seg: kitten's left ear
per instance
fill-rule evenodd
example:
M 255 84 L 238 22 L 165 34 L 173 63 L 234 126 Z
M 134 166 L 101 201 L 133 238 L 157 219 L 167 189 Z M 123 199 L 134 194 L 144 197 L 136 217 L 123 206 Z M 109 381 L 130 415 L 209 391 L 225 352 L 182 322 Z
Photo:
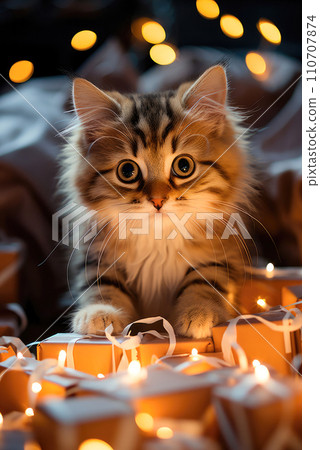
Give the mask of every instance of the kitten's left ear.
M 189 87 L 188 86 L 181 98 L 182 106 L 187 109 L 191 109 L 193 107 L 198 107 L 202 109 L 207 108 L 207 109 L 211 108 L 211 111 L 216 107 L 217 112 L 221 111 L 226 102 L 227 92 L 227 80 L 225 71 L 222 66 L 218 65 L 210 68 Z M 180 89 L 185 89 L 185 84 Z

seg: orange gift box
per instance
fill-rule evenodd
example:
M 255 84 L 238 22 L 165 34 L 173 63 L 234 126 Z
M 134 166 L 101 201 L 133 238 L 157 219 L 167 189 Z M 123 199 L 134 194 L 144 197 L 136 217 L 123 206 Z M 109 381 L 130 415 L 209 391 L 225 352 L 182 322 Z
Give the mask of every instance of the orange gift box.
M 68 334 L 57 334 L 41 342 L 37 348 L 37 356 L 39 360 L 50 358 L 57 359 L 59 354 L 60 350 L 68 351 L 68 344 L 72 343 L 74 339 L 78 339 L 73 347 L 72 358 L 75 369 L 84 372 L 97 376 L 99 374 L 109 374 L 113 372 L 113 366 L 112 362 L 113 358 L 112 351 L 114 354 L 115 368 L 118 368 L 120 362 L 123 355 L 123 350 L 116 346 L 112 350 L 112 344 L 106 337 L 83 337 L 82 339 L 80 335 L 70 333 Z M 126 352 L 129 362 L 133 359 L 138 359 L 143 367 L 150 365 L 157 359 L 166 355 L 169 345 L 169 338 L 160 339 L 145 335 L 142 340 L 140 346 L 135 349 Z M 199 339 L 178 338 L 174 352 L 174 354 L 180 354 L 191 353 L 192 349 L 196 347 L 199 353 L 213 352 L 213 343 L 211 338 Z M 123 343 L 127 339 L 122 336 L 115 336 L 119 343 Z
M 223 355 L 221 351 L 220 353 L 215 353 L 197 354 L 196 356 L 188 355 L 175 355 L 161 358 L 157 363 L 161 366 L 169 368 L 178 372 L 183 373 L 189 375 L 196 375 L 210 371 L 214 370 L 215 368 L 219 368 L 224 365 Z M 219 364 L 219 360 L 221 361 Z
M 282 374 L 289 374 L 291 370 L 291 362 L 294 356 L 301 352 L 301 330 L 291 331 L 289 337 L 289 344 L 290 352 L 286 353 L 286 346 L 283 332 L 270 329 L 268 326 L 254 318 L 244 319 L 240 318 L 236 326 L 236 341 L 244 351 L 248 359 L 249 364 L 256 359 L 262 363 L 270 366 Z M 287 312 L 277 309 L 260 314 L 256 314 L 257 317 L 261 317 L 271 322 L 276 325 L 282 325 Z M 230 322 L 215 326 L 212 330 L 214 344 L 216 352 L 222 352 L 222 338 Z M 236 361 L 237 359 L 235 353 L 233 352 Z
M 38 404 L 35 413 L 33 420 L 33 427 L 35 435 L 40 445 L 43 450 L 78 450 L 83 442 L 88 440 L 97 439 L 107 444 L 112 448 L 116 450 L 136 450 L 140 448 L 140 438 L 138 429 L 135 423 L 133 411 L 124 403 L 116 400 L 103 398 L 95 396 L 87 396 L 89 397 L 71 398 L 64 400 L 46 400 Z M 94 440 L 91 448 L 98 448 L 98 445 L 94 446 Z
M 281 304 L 288 309 L 296 307 L 302 311 L 302 285 L 294 285 L 292 286 L 287 286 L 282 288 L 282 302 Z
M 287 286 L 298 285 L 302 285 L 302 273 L 301 268 L 296 267 L 288 268 L 275 268 L 272 272 L 268 272 L 264 269 L 251 268 L 246 275 L 246 279 L 239 293 L 239 304 L 243 313 L 258 313 L 262 312 L 261 306 L 257 305 L 257 300 L 261 298 L 265 300 L 267 304 L 272 307 L 282 304 L 282 289 Z
M 161 417 L 187 419 L 198 419 L 210 404 L 211 394 L 211 388 L 210 383 L 206 380 L 176 372 L 155 365 L 144 369 L 146 377 L 132 380 L 128 372 L 123 372 L 95 382 L 87 381 L 80 382 L 78 386 L 78 395 L 87 395 L 91 393 L 101 394 L 105 396 L 127 402 L 133 408 L 136 413 L 147 413 L 154 417 Z

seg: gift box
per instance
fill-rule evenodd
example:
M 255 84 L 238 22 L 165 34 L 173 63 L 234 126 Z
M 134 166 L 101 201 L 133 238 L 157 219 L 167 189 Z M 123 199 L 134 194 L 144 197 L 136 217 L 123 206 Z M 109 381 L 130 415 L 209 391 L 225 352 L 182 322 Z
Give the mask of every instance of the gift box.
M 216 353 L 211 353 L 201 354 L 192 352 L 192 354 L 180 355 L 175 355 L 171 356 L 163 357 L 157 361 L 157 364 L 188 375 L 196 375 L 229 365 L 223 360 L 223 356 L 222 352 Z
M 33 423 L 33 427 L 35 435 L 43 450 L 79 450 L 83 444 L 91 442 L 92 448 L 99 448 L 98 444 L 105 443 L 105 448 L 109 448 L 106 444 L 117 450 L 134 450 L 140 448 L 140 440 L 138 428 L 135 423 L 133 411 L 124 403 L 116 400 L 103 398 L 95 396 L 87 396 L 89 397 L 73 398 L 62 401 L 60 400 L 47 400 L 39 403 L 35 411 Z
M 294 285 L 292 286 L 286 286 L 282 288 L 282 300 L 281 304 L 288 309 L 294 308 L 295 307 L 301 310 L 302 312 L 302 285 Z
M 288 268 L 277 268 L 270 272 L 265 269 L 252 268 L 248 269 L 245 281 L 239 293 L 239 305 L 241 305 L 241 312 L 246 313 L 258 313 L 262 312 L 262 308 L 256 303 L 260 299 L 264 299 L 269 306 L 273 307 L 282 304 L 282 289 L 287 286 L 298 285 L 302 285 L 302 273 L 301 268 L 296 267 Z
M 256 359 L 265 364 L 269 365 L 282 374 L 289 374 L 292 366 L 291 362 L 294 356 L 301 352 L 301 318 L 291 314 L 286 310 L 277 308 L 267 312 L 255 315 L 241 316 L 226 323 L 215 326 L 212 330 L 213 339 L 216 352 L 223 352 L 224 359 L 228 362 L 232 363 L 237 362 L 237 355 L 232 349 L 231 344 L 236 343 L 243 349 L 248 359 L 249 363 Z M 281 330 L 285 323 L 290 328 L 292 321 L 300 322 L 294 331 L 289 331 L 285 333 Z
M 301 429 L 302 421 L 301 408 L 301 381 L 287 377 L 281 377 L 273 378 L 269 376 L 265 377 L 266 367 L 263 367 L 264 380 L 257 380 L 255 374 L 244 374 L 237 384 L 232 387 L 218 387 L 214 392 L 213 399 L 220 431 L 227 448 L 231 450 L 237 449 L 256 450 L 270 448 L 301 448 Z
M 0 273 L 1 277 L 0 290 L 0 304 L 3 303 L 16 302 L 19 298 L 19 270 L 22 263 L 23 247 L 22 243 L 15 241 L 9 242 L 0 242 Z
M 20 351 L 20 354 L 26 357 L 30 357 L 32 356 L 29 350 L 28 349 L 19 338 L 6 335 L 2 335 L 4 336 L 0 336 L 0 362 L 2 362 L 9 358 L 13 356 L 17 356 L 17 355 Z M 0 370 L 1 372 L 1 368 L 0 366 Z
M 67 365 L 73 367 L 78 370 L 84 372 L 97 376 L 99 374 L 109 374 L 118 369 L 121 360 L 125 351 L 129 362 L 133 359 L 138 359 L 143 367 L 149 365 L 162 356 L 166 355 L 170 344 L 169 339 L 164 337 L 162 339 L 147 335 L 143 336 L 141 344 L 131 350 L 122 350 L 119 346 L 113 345 L 111 341 L 104 337 L 92 336 L 84 336 L 70 333 L 68 334 L 57 334 L 41 342 L 37 348 L 37 359 L 42 360 L 48 358 L 52 358 L 57 359 L 59 352 L 64 349 L 67 353 Z M 211 338 L 201 339 L 178 338 L 174 350 L 174 354 L 180 354 L 191 353 L 192 349 L 196 348 L 200 353 L 213 352 L 213 343 Z M 127 338 L 123 336 L 115 336 L 115 338 L 120 345 L 127 342 Z
M 122 372 L 99 381 L 95 382 L 88 381 L 80 382 L 78 386 L 78 395 L 87 395 L 91 393 L 97 393 L 126 402 L 133 408 L 136 413 L 147 413 L 154 417 L 161 417 L 185 419 L 195 419 L 199 418 L 210 404 L 211 392 L 210 383 L 204 379 L 200 379 L 176 372 L 155 365 L 147 368 L 143 368 L 141 374 L 136 377 L 132 377 L 129 372 Z

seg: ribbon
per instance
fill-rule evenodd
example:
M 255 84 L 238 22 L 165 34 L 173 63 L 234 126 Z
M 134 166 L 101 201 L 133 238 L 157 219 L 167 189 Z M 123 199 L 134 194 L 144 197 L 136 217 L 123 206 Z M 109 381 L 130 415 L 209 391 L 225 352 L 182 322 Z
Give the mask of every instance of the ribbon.
M 269 310 L 273 312 L 285 311 L 285 314 L 282 320 L 282 324 L 280 325 L 266 319 L 258 315 L 246 314 L 248 315 L 241 315 L 229 321 L 229 324 L 222 338 L 221 345 L 224 359 L 231 364 L 235 364 L 234 357 L 232 351 L 232 346 L 237 343 L 237 325 L 240 320 L 246 320 L 249 324 L 248 319 L 255 319 L 264 324 L 274 331 L 282 332 L 284 337 L 285 353 L 291 353 L 291 346 L 290 333 L 301 328 L 302 324 L 302 314 L 300 310 L 296 308 L 294 308 L 289 311 L 281 306 L 276 310 Z
M 10 346 L 17 356 L 17 352 L 21 352 L 23 356 L 27 357 L 28 358 L 32 358 L 33 356 L 25 345 L 20 339 L 16 337 L 7 336 L 4 336 L 0 337 L 0 351 L 1 353 L 1 349 L 6 349 Z

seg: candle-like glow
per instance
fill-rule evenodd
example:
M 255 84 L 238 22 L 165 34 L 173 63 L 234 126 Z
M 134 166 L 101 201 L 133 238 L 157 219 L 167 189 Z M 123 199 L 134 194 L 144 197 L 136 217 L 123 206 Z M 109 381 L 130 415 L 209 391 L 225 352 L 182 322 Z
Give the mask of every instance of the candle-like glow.
M 255 52 L 249 52 L 246 56 L 245 58 L 246 64 L 251 73 L 255 75 L 263 75 L 266 71 L 267 66 L 266 63 L 265 59 L 259 54 Z
M 161 439 L 169 439 L 173 437 L 173 430 L 169 427 L 164 427 L 166 426 L 158 428 L 158 429 L 156 433 L 157 437 Z
M 23 359 L 24 357 L 22 353 L 23 352 L 18 352 L 17 355 L 18 360 L 19 359 Z
M 22 60 L 17 62 L 12 65 L 9 71 L 9 77 L 12 82 L 17 83 L 21 83 L 25 82 L 30 79 L 33 74 L 34 70 L 34 66 L 33 63 L 27 60 Z
M 198 350 L 195 348 L 193 348 L 191 352 L 192 357 L 193 356 L 197 356 L 198 354 Z
M 266 301 L 267 300 L 263 299 L 259 298 L 257 301 L 257 305 L 261 307 L 263 309 L 267 311 L 271 310 L 269 305 Z
M 157 44 L 153 46 L 152 46 L 149 53 L 152 60 L 156 63 L 160 65 L 168 65 L 174 62 L 176 58 L 176 52 L 174 48 L 170 45 L 166 44 Z
M 261 364 L 259 360 L 256 359 L 252 361 L 252 366 L 255 368 Z
M 35 416 L 34 415 L 34 410 L 30 407 L 25 410 L 25 415 L 29 417 Z
M 277 45 L 281 43 L 281 34 L 278 28 L 270 21 L 266 19 L 260 19 L 258 23 L 257 24 L 257 28 L 263 37 L 268 41 L 272 43 Z
M 37 394 L 38 393 L 42 390 L 42 386 L 39 382 L 36 382 L 32 383 L 31 389 L 32 391 L 33 392 Z
M 242 36 L 244 32 L 243 26 L 240 20 L 236 17 L 232 15 L 223 15 L 220 20 L 220 25 L 221 29 L 225 35 L 229 36 L 228 37 L 236 39 L 242 37 Z
M 256 366 L 254 370 L 255 370 L 255 375 L 258 382 L 262 384 L 266 382 L 267 382 L 270 377 L 270 374 L 268 368 L 265 366 L 260 364 Z
M 204 17 L 208 19 L 214 19 L 218 17 L 220 13 L 220 10 L 218 4 L 213 0 L 197 0 L 196 3 L 196 7 L 199 13 L 200 14 Z
M 97 39 L 97 35 L 93 31 L 87 30 L 82 30 L 74 35 L 71 41 L 71 45 L 74 49 L 79 51 L 83 51 L 87 50 L 91 48 L 95 45 Z
M 164 29 L 158 22 L 153 21 L 149 21 L 145 23 L 144 22 L 141 28 L 141 32 L 144 39 L 148 42 L 154 44 L 159 44 L 164 41 L 166 37 L 166 33 Z
M 135 421 L 137 425 L 141 430 L 145 432 L 149 432 L 153 430 L 154 423 L 154 419 L 153 418 L 150 414 L 146 413 L 137 413 L 135 417 Z
M 88 439 L 84 441 L 83 441 L 78 448 L 78 450 L 113 450 L 113 447 L 104 441 L 99 439 Z
M 105 378 L 105 375 L 101 373 L 99 373 L 98 375 L 97 373 L 97 378 L 101 379 Z
M 267 272 L 271 273 L 272 272 L 274 271 L 274 267 L 273 262 L 272 264 L 271 262 L 267 264 L 266 268 Z
M 3 424 L 3 416 L 0 412 L 0 430 Z
M 65 363 L 67 355 L 65 350 L 61 350 L 59 353 L 58 360 L 58 367 L 63 368 L 65 365 Z
M 128 367 L 128 371 L 131 376 L 136 377 L 140 375 L 141 371 L 141 365 L 139 361 L 137 360 L 133 360 L 135 361 L 131 361 Z

